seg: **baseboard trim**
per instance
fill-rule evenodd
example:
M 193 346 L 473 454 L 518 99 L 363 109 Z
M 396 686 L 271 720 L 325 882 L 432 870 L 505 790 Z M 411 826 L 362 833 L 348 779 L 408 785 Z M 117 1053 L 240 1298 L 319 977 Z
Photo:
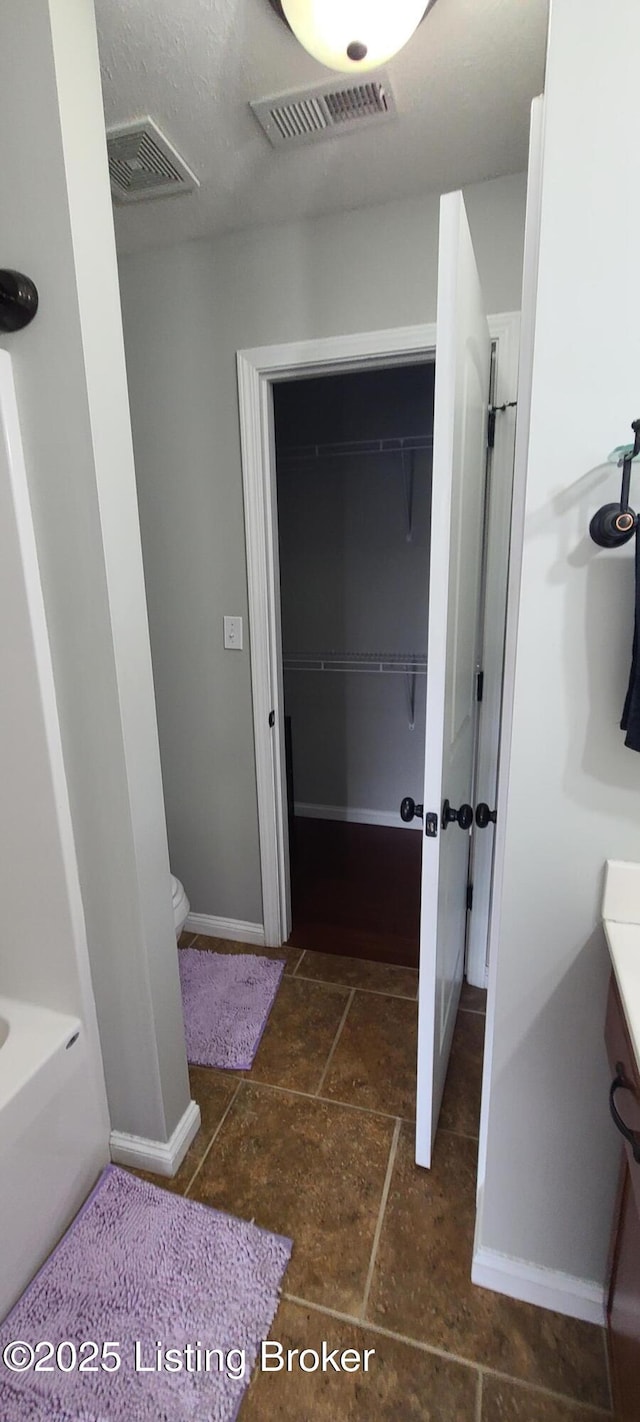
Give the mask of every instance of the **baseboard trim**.
M 196 1102 L 191 1100 L 170 1139 L 166 1142 L 112 1130 L 110 1137 L 110 1155 L 114 1163 L 145 1170 L 161 1176 L 172 1177 L 176 1174 L 188 1150 L 200 1127 L 201 1117 L 200 1108 Z
M 294 811 L 296 817 L 328 820 L 352 823 L 368 824 L 406 830 L 420 830 L 421 826 L 420 821 L 406 823 L 401 818 L 399 812 L 389 811 L 377 811 L 358 808 L 295 802 Z
M 522 1301 L 533 1304 L 570 1317 L 602 1326 L 606 1321 L 605 1291 L 603 1287 L 595 1282 L 545 1268 L 481 1247 L 474 1254 L 471 1277 L 474 1284 Z
M 261 946 L 265 946 L 265 934 L 264 925 L 202 914 L 190 913 L 186 920 L 183 931 Z

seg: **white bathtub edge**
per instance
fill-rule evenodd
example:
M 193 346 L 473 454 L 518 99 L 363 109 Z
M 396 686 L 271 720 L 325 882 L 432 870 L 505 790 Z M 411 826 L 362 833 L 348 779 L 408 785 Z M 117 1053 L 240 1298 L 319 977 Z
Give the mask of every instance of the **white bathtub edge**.
M 2 996 L 0 1000 L 0 1017 L 8 1023 L 9 1033 L 0 1050 L 0 1120 L 18 1098 L 29 1088 L 40 1073 L 49 1069 L 52 1061 L 73 1041 L 77 1040 L 83 1028 L 79 1018 L 21 1000 Z
M 110 1152 L 113 1163 L 145 1170 L 169 1178 L 175 1175 L 200 1127 L 201 1120 L 200 1107 L 195 1101 L 191 1100 L 169 1140 L 165 1142 L 114 1130 L 110 1136 Z

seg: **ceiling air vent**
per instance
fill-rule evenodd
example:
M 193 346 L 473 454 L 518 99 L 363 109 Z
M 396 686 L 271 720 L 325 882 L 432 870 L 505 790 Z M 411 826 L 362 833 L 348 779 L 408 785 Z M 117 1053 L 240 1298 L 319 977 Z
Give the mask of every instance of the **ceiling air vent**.
M 385 74 L 379 74 L 375 79 L 356 83 L 350 80 L 343 83 L 332 81 L 309 89 L 252 102 L 250 106 L 273 146 L 279 147 L 297 143 L 310 143 L 395 117 L 396 107 L 389 80 Z
M 190 192 L 199 186 L 197 178 L 151 119 L 145 118 L 107 131 L 107 146 L 112 195 L 117 203 L 127 203 L 175 193 Z

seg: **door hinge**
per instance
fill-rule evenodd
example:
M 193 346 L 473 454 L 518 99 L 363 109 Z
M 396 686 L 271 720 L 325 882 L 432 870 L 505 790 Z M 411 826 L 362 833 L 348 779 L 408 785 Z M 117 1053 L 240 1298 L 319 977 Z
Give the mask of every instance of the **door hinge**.
M 498 413 L 503 413 L 508 409 L 517 407 L 518 401 L 514 401 L 506 402 L 499 406 L 493 405 L 489 406 L 489 413 L 487 435 L 487 444 L 489 449 L 493 449 L 495 445 L 495 438 L 496 418 Z
M 480 669 L 477 673 L 476 686 L 476 700 L 479 704 L 483 701 L 484 679 L 484 671 Z
M 466 891 L 466 905 L 467 911 L 471 912 L 473 905 L 473 883 L 468 883 Z

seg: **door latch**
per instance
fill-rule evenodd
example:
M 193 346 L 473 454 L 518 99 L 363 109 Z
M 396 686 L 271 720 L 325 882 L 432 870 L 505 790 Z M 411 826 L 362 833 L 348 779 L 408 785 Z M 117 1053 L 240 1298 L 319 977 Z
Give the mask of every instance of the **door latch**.
M 435 838 L 438 834 L 438 814 L 435 812 L 428 812 L 425 816 L 425 837 Z

